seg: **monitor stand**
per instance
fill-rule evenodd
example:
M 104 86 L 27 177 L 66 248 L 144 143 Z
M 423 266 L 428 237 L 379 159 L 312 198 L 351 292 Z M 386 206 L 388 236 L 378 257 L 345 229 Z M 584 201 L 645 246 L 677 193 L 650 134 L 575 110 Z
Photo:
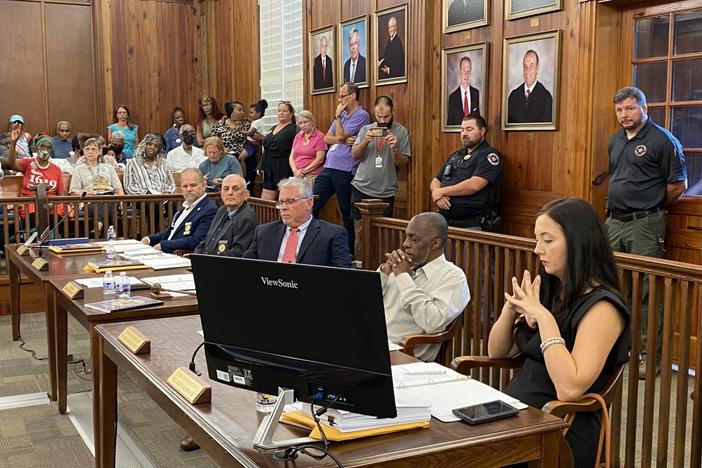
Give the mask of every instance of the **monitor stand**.
M 280 417 L 286 404 L 290 404 L 294 403 L 294 390 L 279 388 L 278 398 L 272 412 L 265 416 L 258 429 L 253 439 L 254 447 L 266 450 L 283 448 L 295 445 L 300 445 L 319 441 L 310 437 L 306 437 L 276 441 L 272 439 L 278 426 Z

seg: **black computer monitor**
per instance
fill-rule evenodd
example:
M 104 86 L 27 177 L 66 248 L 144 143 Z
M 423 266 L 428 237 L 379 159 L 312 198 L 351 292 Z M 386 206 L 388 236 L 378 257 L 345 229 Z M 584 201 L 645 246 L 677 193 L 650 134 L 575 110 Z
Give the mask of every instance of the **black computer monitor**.
M 205 348 L 209 378 L 235 386 L 264 393 L 277 394 L 279 387 L 294 390 L 296 399 L 303 401 L 338 399 L 332 406 L 336 408 L 379 417 L 396 417 L 396 412 L 380 278 L 378 272 L 193 254 L 191 259 L 205 341 Z

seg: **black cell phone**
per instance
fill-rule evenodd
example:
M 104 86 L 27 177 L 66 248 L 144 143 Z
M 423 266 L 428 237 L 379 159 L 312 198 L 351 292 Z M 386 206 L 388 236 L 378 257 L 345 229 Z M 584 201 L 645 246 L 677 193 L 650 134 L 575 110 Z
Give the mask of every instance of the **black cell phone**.
M 489 402 L 457 409 L 453 409 L 453 414 L 469 424 L 473 425 L 504 418 L 516 415 L 520 410 L 500 400 Z

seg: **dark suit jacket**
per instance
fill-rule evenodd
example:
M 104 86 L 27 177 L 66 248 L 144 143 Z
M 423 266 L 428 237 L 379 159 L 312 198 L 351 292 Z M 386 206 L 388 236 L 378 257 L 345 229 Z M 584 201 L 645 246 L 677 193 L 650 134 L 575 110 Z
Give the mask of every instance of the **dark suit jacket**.
M 553 103 L 551 94 L 538 80 L 527 102 L 524 91 L 524 82 L 517 88 L 512 90 L 508 98 L 508 123 L 537 122 L 552 122 L 552 107 Z
M 350 267 L 351 261 L 346 230 L 341 227 L 322 220 L 313 219 L 304 237 L 297 256 L 296 262 L 306 264 L 343 267 Z M 257 226 L 255 231 L 252 246 L 244 253 L 243 257 L 273 261 L 277 261 L 286 226 L 282 221 L 278 220 L 267 224 Z
M 463 98 L 461 94 L 461 90 L 460 85 L 455 91 L 450 94 L 448 102 L 447 125 L 460 125 L 464 116 L 463 105 Z M 479 91 L 475 88 L 469 85 L 470 95 L 470 101 L 471 109 L 470 114 L 475 115 L 480 115 Z
M 366 61 L 365 57 L 359 54 L 357 66 L 353 83 L 362 83 L 366 81 Z M 344 64 L 343 74 L 343 78 L 345 82 L 349 82 L 350 71 L 351 61 L 350 57 Z
M 204 239 L 213 218 L 217 210 L 216 204 L 208 198 L 199 202 L 194 209 L 190 211 L 183 222 L 179 225 L 171 240 L 167 240 L 172 230 L 173 223 L 160 233 L 148 236 L 150 241 L 150 245 L 160 244 L 162 252 L 171 253 L 179 249 L 192 250 Z M 175 214 L 172 220 L 176 220 L 182 211 L 182 209 Z
M 252 241 L 255 228 L 259 224 L 258 219 L 254 211 L 247 202 L 244 202 L 235 214 L 233 218 L 225 222 L 224 226 L 219 229 L 224 217 L 228 217 L 228 209 L 224 206 L 220 207 L 216 214 L 204 239 L 195 249 L 195 253 L 211 255 L 220 255 L 236 257 L 241 257 L 246 250 L 250 247 Z
M 379 78 L 382 79 L 400 77 L 405 75 L 405 61 L 403 45 L 399 36 L 395 33 L 395 37 L 387 43 L 383 56 L 383 60 L 378 70 Z M 382 72 L 382 68 L 386 65 L 390 68 L 390 73 L 386 74 Z
M 314 60 L 313 71 L 313 75 L 314 83 L 313 88 L 314 90 L 328 88 L 333 87 L 333 64 L 331 58 L 327 55 L 325 60 L 326 64 L 326 73 L 323 79 L 321 55 L 317 55 Z
M 450 3 L 448 14 L 448 26 L 452 26 L 465 23 L 472 22 L 484 19 L 484 14 L 483 1 L 477 0 L 467 0 L 467 7 L 462 0 L 455 0 Z

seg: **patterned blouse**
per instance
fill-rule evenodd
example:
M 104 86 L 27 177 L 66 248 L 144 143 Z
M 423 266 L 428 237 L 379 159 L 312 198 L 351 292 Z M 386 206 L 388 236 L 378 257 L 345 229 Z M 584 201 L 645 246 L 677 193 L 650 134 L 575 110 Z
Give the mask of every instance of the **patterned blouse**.
M 223 117 L 212 126 L 212 135 L 220 138 L 223 142 L 226 152 L 227 152 L 238 158 L 244 148 L 244 145 L 247 137 L 238 131 L 231 128 L 227 123 L 227 118 Z M 242 127 L 244 131 L 248 131 L 251 125 L 251 120 L 245 119 Z
M 176 189 L 175 181 L 167 164 L 165 155 L 158 155 L 154 164 L 150 166 L 146 165 L 143 157 L 138 156 L 128 161 L 125 171 L 124 178 L 124 189 L 127 194 L 151 194 L 174 193 Z

